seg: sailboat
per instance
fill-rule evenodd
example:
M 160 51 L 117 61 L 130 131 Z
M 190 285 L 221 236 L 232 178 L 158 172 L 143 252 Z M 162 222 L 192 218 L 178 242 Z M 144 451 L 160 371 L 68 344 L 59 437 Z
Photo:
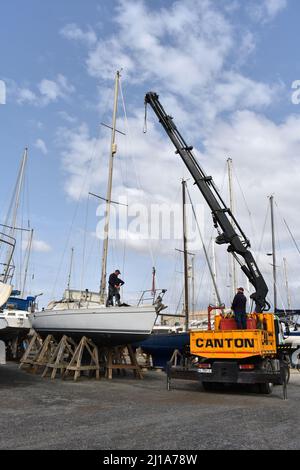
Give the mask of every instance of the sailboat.
M 188 261 L 187 240 L 186 203 L 186 182 L 183 178 L 182 183 L 182 193 L 183 237 L 183 248 L 182 252 L 184 256 L 184 309 L 185 325 L 177 327 L 164 326 L 160 325 L 154 327 L 153 332 L 150 337 L 145 340 L 134 345 L 136 348 L 140 348 L 145 353 L 151 355 L 153 367 L 166 369 L 168 361 L 170 361 L 173 353 L 176 350 L 182 353 L 189 344 L 190 338 L 188 330 L 189 330 L 189 300 L 188 277 Z
M 31 316 L 33 328 L 43 337 L 50 334 L 57 338 L 67 335 L 75 340 L 79 339 L 83 336 L 87 336 L 96 344 L 100 346 L 104 345 L 109 346 L 123 345 L 142 340 L 150 335 L 158 314 L 163 307 L 161 294 L 154 299 L 152 304 L 146 305 L 141 302 L 135 306 L 106 306 L 107 262 L 109 235 L 110 209 L 111 205 L 113 168 L 114 159 L 117 152 L 116 137 L 116 121 L 120 74 L 117 70 L 115 81 L 114 100 L 109 168 L 106 204 L 106 217 L 104 229 L 104 237 L 102 259 L 102 267 L 100 291 L 96 292 L 66 289 L 61 301 L 52 301 L 45 310 L 36 312 Z
M 274 196 L 272 194 L 269 198 L 270 205 L 271 225 L 272 252 L 267 254 L 272 257 L 273 284 L 274 306 L 274 311 L 281 321 L 281 325 L 283 336 L 283 340 L 285 344 L 290 345 L 292 351 L 299 348 L 300 344 L 300 330 L 297 324 L 299 317 L 297 319 L 297 310 L 291 310 L 291 297 L 290 299 L 287 271 L 287 260 L 283 258 L 285 283 L 286 287 L 288 309 L 278 309 L 277 280 L 277 259 L 276 248 L 275 225 Z M 288 226 L 287 227 L 289 232 L 291 232 Z M 286 225 L 287 225 L 285 220 L 284 221 Z
M 10 206 L 10 210 L 5 223 L 1 225 L 2 229 L 0 238 L 2 267 L 2 272 L 0 276 L 0 340 L 11 347 L 13 354 L 15 355 L 18 342 L 23 340 L 27 335 L 31 327 L 29 317 L 30 313 L 34 310 L 36 297 L 30 296 L 24 297 L 27 271 L 32 240 L 33 233 L 30 229 L 29 247 L 27 257 L 22 291 L 18 290 L 13 290 L 13 281 L 15 268 L 13 260 L 16 244 L 16 231 L 28 231 L 17 226 L 17 217 L 24 180 L 25 171 L 28 157 L 28 149 L 25 148 L 23 155 L 15 188 Z

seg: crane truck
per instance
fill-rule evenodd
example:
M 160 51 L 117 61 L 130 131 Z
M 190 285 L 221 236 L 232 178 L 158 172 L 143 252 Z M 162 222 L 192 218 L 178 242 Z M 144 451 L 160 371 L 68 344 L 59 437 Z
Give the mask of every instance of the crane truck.
M 216 244 L 221 245 L 227 245 L 227 251 L 232 254 L 255 290 L 250 296 L 255 306 L 254 311 L 248 315 L 246 330 L 237 329 L 236 323 L 233 318 L 228 318 L 223 307 L 209 307 L 209 314 L 214 309 L 217 313 L 214 319 L 214 328 L 209 320 L 207 331 L 190 331 L 190 341 L 189 350 L 178 365 L 170 362 L 167 368 L 167 385 L 170 390 L 171 378 L 200 380 L 205 390 L 209 390 L 220 384 L 231 384 L 236 383 L 255 384 L 261 393 L 270 394 L 274 385 L 283 385 L 284 399 L 288 395 L 286 386 L 289 378 L 289 367 L 286 359 L 287 355 L 286 348 L 283 343 L 279 322 L 275 314 L 270 312 L 270 305 L 267 300 L 268 288 L 266 283 L 253 255 L 250 250 L 250 242 L 233 214 L 222 198 L 211 176 L 206 175 L 193 153 L 193 147 L 187 144 L 174 123 L 173 117 L 167 114 L 160 102 L 158 94 L 154 92 L 150 92 L 145 95 L 145 117 L 147 105 L 150 105 L 169 138 L 176 148 L 175 153 L 180 156 L 209 207 L 211 211 L 213 223 L 217 231 Z

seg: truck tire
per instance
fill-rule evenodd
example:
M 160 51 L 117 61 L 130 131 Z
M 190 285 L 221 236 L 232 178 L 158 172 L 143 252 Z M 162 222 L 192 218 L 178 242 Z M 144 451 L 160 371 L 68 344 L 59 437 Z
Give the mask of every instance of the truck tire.
M 214 390 L 215 384 L 216 383 L 210 382 L 202 382 L 202 386 L 205 391 L 209 392 Z
M 273 383 L 260 383 L 262 384 L 258 384 L 258 387 L 259 393 L 269 395 L 272 393 L 274 387 Z M 265 370 L 266 371 L 272 372 L 273 370 L 272 364 L 270 360 L 264 360 L 261 365 L 261 369 Z
M 272 393 L 274 385 L 272 384 L 274 383 L 261 383 L 263 384 L 259 384 L 259 391 L 261 394 L 270 395 Z
M 209 392 L 212 391 L 223 391 L 224 388 L 224 384 L 223 383 L 213 382 L 202 382 L 202 385 L 204 390 Z

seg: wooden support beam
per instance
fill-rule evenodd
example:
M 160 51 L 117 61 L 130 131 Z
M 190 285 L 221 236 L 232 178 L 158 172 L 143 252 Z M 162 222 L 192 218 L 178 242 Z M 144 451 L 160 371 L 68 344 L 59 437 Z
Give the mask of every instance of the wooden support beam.
M 51 375 L 51 379 L 55 378 L 58 370 L 62 376 L 66 369 L 70 361 L 70 359 L 74 354 L 77 345 L 72 338 L 68 338 L 65 334 L 56 347 L 53 353 L 49 359 L 43 372 L 42 377 L 46 377 L 49 369 L 52 369 Z
M 70 362 L 67 366 L 62 378 L 66 377 L 72 372 L 74 372 L 74 380 L 76 381 L 80 376 L 82 371 L 89 371 L 87 372 L 95 371 L 97 380 L 101 379 L 100 378 L 100 374 L 99 355 L 97 346 L 89 339 L 84 336 L 76 348 Z M 87 352 L 90 357 L 90 364 L 88 365 L 82 364 L 84 352 Z
M 35 361 L 42 348 L 43 342 L 41 338 L 38 333 L 35 332 L 30 341 L 20 361 L 19 369 L 20 367 L 20 369 L 24 367 L 31 367 Z

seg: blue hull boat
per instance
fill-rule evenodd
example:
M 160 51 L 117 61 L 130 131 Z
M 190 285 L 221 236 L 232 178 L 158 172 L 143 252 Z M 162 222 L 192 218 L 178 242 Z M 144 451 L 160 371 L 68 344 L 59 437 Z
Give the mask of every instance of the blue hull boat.
M 152 362 L 154 367 L 161 368 L 165 369 L 168 361 L 170 360 L 175 349 L 179 350 L 181 353 L 184 351 L 185 347 L 189 345 L 189 333 L 181 332 L 183 333 L 152 333 L 149 338 L 141 342 L 132 345 L 136 348 L 140 347 L 144 353 L 152 355 Z

